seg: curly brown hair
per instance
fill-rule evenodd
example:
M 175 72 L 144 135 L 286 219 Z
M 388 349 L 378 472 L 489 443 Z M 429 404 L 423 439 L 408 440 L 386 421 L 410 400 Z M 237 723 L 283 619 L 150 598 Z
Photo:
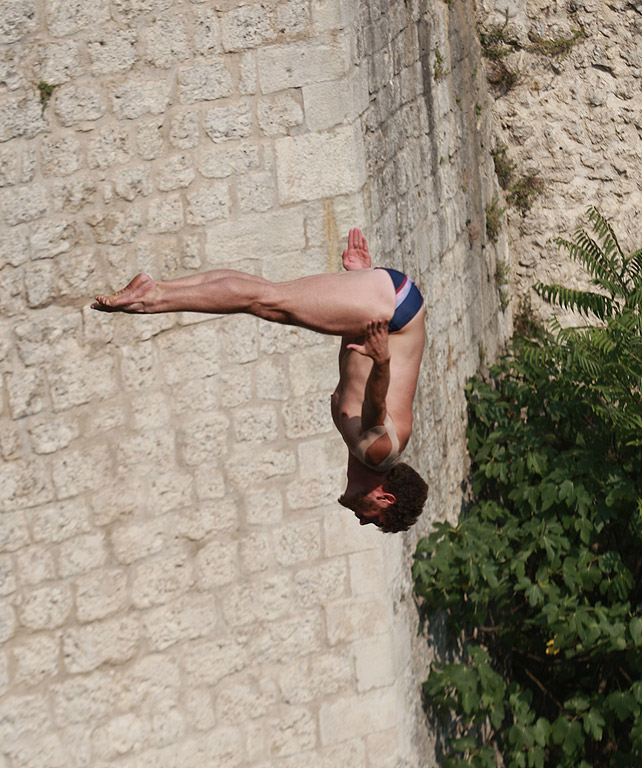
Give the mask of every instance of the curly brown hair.
M 386 509 L 383 522 L 379 527 L 383 532 L 396 532 L 408 530 L 416 521 L 420 515 L 427 497 L 428 486 L 418 473 L 408 465 L 404 463 L 399 463 L 388 474 L 382 488 L 396 497 L 396 503 Z

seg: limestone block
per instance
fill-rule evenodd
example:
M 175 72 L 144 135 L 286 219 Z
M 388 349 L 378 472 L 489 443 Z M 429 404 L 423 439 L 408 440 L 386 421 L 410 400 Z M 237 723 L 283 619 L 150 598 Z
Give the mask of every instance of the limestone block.
M 91 85 L 84 86 L 64 85 L 57 91 L 54 103 L 54 111 L 62 125 L 66 127 L 87 121 L 96 121 L 106 113 L 106 103 L 99 89 Z
M 389 627 L 389 608 L 383 596 L 369 595 L 363 598 L 348 598 L 330 602 L 326 607 L 326 618 L 328 638 L 331 645 L 347 641 L 362 639 L 374 635 L 383 634 Z
M 171 467 L 174 462 L 175 449 L 174 442 L 174 435 L 165 429 L 153 430 L 139 430 L 130 434 L 124 434 L 120 437 L 116 450 L 116 461 L 119 466 L 132 466 L 140 463 L 166 467 Z
M 367 82 L 365 89 L 361 84 L 364 78 L 358 81 L 353 81 L 342 80 L 308 85 L 303 88 L 303 100 L 307 126 L 312 131 L 323 131 L 363 112 L 367 106 Z M 355 96 L 362 96 L 359 103 L 355 103 Z
M 70 585 L 61 583 L 45 586 L 26 592 L 24 599 L 19 608 L 19 617 L 22 625 L 32 630 L 49 629 L 54 629 L 62 625 L 70 615 L 73 605 L 73 600 Z
M 109 761 L 140 749 L 144 740 L 146 725 L 141 718 L 131 713 L 127 713 L 110 719 L 106 724 L 96 727 L 91 737 L 92 753 L 97 758 Z
M 257 116 L 259 125 L 263 133 L 269 136 L 286 135 L 290 133 L 289 129 L 303 123 L 303 111 L 299 99 L 295 97 L 296 92 L 286 92 L 265 97 L 259 101 Z
M 358 687 L 358 691 L 366 691 L 376 688 L 391 686 L 395 680 L 395 672 L 393 663 L 394 653 L 391 635 L 387 633 L 373 637 L 367 637 L 359 638 L 353 645 L 353 650 Z
M 258 533 L 245 534 L 240 543 L 240 551 L 242 566 L 242 572 L 251 574 L 266 571 L 273 565 L 274 559 L 271 543 L 271 535 L 267 532 L 256 532 Z
M 11 413 L 14 420 L 39 413 L 45 406 L 46 402 L 45 398 L 44 379 L 41 371 L 37 369 L 24 369 L 23 371 L 8 375 L 5 380 L 6 382 Z
M 4 694 L 8 688 L 9 678 L 9 665 L 8 658 L 6 653 L 0 653 L 0 693 Z M 0 765 L 4 768 L 6 764 L 0 763 Z
M 45 313 L 42 317 L 17 324 L 14 328 L 18 353 L 25 366 L 40 365 L 78 353 L 78 345 L 77 341 L 81 330 L 80 325 L 81 318 L 77 310 Z
M 55 487 L 60 498 L 67 498 L 88 491 L 95 490 L 105 485 L 112 475 L 113 468 L 111 455 L 106 445 L 97 444 L 83 449 L 75 449 L 69 448 L 53 456 L 53 474 Z
M 197 9 L 194 16 L 195 20 L 193 43 L 197 53 L 204 56 L 209 56 L 213 53 L 217 53 L 221 51 L 220 33 L 220 24 L 218 16 L 215 10 L 206 8 L 201 9 Z
M 42 169 L 46 175 L 61 176 L 67 176 L 76 171 L 80 165 L 80 145 L 77 139 L 74 135 L 63 135 L 65 136 L 55 138 L 51 136 L 45 136 L 41 144 Z
M 3 751 L 28 737 L 32 738 L 40 738 L 49 729 L 50 725 L 47 703 L 44 697 L 40 693 L 35 695 L 19 696 L 10 696 L 4 699 L 0 707 L 0 742 L 3 746 Z
M 310 608 L 325 604 L 329 601 L 338 599 L 346 595 L 348 583 L 347 578 L 347 567 L 344 558 L 335 558 L 317 565 L 297 570 L 294 576 L 295 592 L 299 604 L 305 608 Z
M 30 258 L 27 228 L 16 227 L 11 230 L 0 233 L 0 269 L 2 269 L 7 265 L 16 267 L 22 264 Z
M 90 571 L 104 565 L 108 557 L 106 538 L 103 533 L 91 533 L 64 540 L 60 545 L 58 557 L 58 575 L 62 578 L 67 578 Z
M 352 683 L 352 670 L 350 659 L 343 654 L 324 653 L 320 655 L 298 660 L 287 666 L 279 675 L 279 685 L 284 702 L 288 704 L 305 704 L 348 689 Z
M 91 72 L 95 75 L 107 74 L 126 71 L 132 68 L 136 59 L 136 51 L 134 45 L 136 34 L 133 29 L 123 28 L 113 28 L 107 27 L 93 33 L 87 42 L 87 50 L 91 63 Z
M 234 174 L 241 174 L 260 168 L 260 158 L 258 145 L 247 142 L 243 142 L 233 147 L 220 146 L 209 150 L 201 154 L 198 164 L 198 171 L 207 178 L 224 178 Z
M 39 545 L 22 548 L 16 555 L 17 572 L 22 585 L 33 586 L 41 582 L 55 578 L 55 566 L 52 554 L 48 547 Z
M 314 394 L 291 400 L 284 406 L 283 413 L 286 437 L 294 439 L 325 433 L 331 430 L 331 418 L 328 397 L 325 393 L 321 395 Z
M 365 180 L 365 163 L 363 142 L 356 127 L 338 128 L 333 134 L 313 134 L 277 139 L 276 146 L 277 176 L 280 200 L 283 204 L 307 200 L 319 199 L 359 191 Z
M 178 701 L 179 690 L 181 682 L 179 668 L 175 660 L 166 654 L 153 653 L 139 659 L 131 666 L 122 670 L 119 676 L 119 695 L 117 703 L 118 709 L 127 710 L 144 707 L 145 711 L 151 714 L 176 705 Z
M 373 550 L 351 554 L 348 559 L 350 572 L 351 593 L 356 596 L 373 593 L 382 595 L 386 587 L 384 576 L 384 564 L 381 550 Z
M 43 115 L 41 107 L 34 94 L 16 96 L 4 101 L 0 106 L 0 142 L 23 136 L 30 139 L 48 127 Z
M 220 378 L 221 386 L 222 390 L 221 395 L 221 403 L 224 407 L 233 408 L 248 402 L 251 398 L 252 392 L 251 371 L 249 367 L 238 366 L 228 367 L 221 371 Z
M 31 221 L 41 217 L 47 212 L 48 204 L 48 196 L 44 187 L 38 184 L 31 184 L 11 189 L 3 190 L 0 199 L 6 223 L 10 226 Z
M 259 327 L 260 337 L 260 350 L 264 355 L 282 354 L 297 349 L 301 349 L 323 343 L 324 339 L 321 335 L 307 329 L 278 325 L 260 321 Z
M 233 86 L 231 76 L 222 57 L 209 57 L 208 61 L 184 66 L 178 71 L 178 91 L 179 101 L 184 104 L 191 104 L 203 101 L 219 99 L 231 95 L 233 91 Z
M 150 202 L 148 217 L 148 227 L 150 232 L 155 233 L 166 233 L 179 231 L 184 226 L 184 220 L 183 207 L 180 195 L 176 194 L 160 199 L 155 199 Z
M 329 45 L 321 43 L 317 44 L 305 41 L 282 45 L 275 45 L 259 49 L 257 61 L 258 65 L 258 75 L 261 91 L 265 94 L 289 88 L 296 88 L 313 83 L 339 79 L 345 75 L 347 70 L 347 55 L 342 40 Z
M 94 203 L 97 186 L 94 176 L 86 171 L 80 173 L 63 182 L 54 182 L 52 189 L 53 207 L 56 212 L 64 211 L 76 212 L 83 207 Z
M 183 426 L 179 439 L 182 458 L 188 466 L 199 466 L 211 458 L 220 456 L 226 451 L 227 443 L 227 435 L 229 428 L 229 423 L 227 417 L 221 414 L 213 414 L 208 416 L 206 421 L 200 421 L 196 424 Z
M 257 86 L 256 63 L 256 56 L 254 51 L 248 51 L 241 56 L 240 67 L 239 92 L 245 95 L 250 95 L 256 93 Z
M 238 553 L 238 544 L 234 541 L 219 541 L 215 540 L 206 544 L 198 553 L 196 557 L 197 576 L 198 584 L 201 589 L 208 589 L 232 582 L 238 577 L 239 570 Z
M 289 0 L 277 7 L 277 27 L 279 31 L 287 36 L 293 36 L 300 35 L 305 32 L 309 25 L 311 18 L 310 5 L 308 0 Z
M 188 720 L 197 731 L 209 731 L 215 726 L 215 718 L 210 691 L 205 688 L 195 688 L 186 692 L 183 697 L 183 703 Z
M 266 211 L 274 207 L 277 200 L 275 179 L 272 172 L 260 172 L 256 173 L 251 173 L 239 179 L 237 183 L 237 195 L 241 212 L 250 212 L 254 211 L 259 212 Z
M 21 39 L 25 34 L 34 29 L 37 23 L 37 16 L 35 3 L 24 0 L 8 0 L 3 5 L 2 17 L 0 19 L 0 44 L 14 43 Z
M 184 112 L 180 112 L 172 117 L 170 125 L 169 140 L 171 145 L 179 149 L 187 149 L 196 147 L 199 143 L 199 119 L 198 114 L 191 110 Z M 189 161 L 193 164 L 193 158 L 189 157 Z
M 67 753 L 58 734 L 49 733 L 35 740 L 26 739 L 7 749 L 7 754 L 16 768 L 39 768 L 45 764 L 53 768 L 64 768 L 67 761 Z
M 56 675 L 59 670 L 59 641 L 57 637 L 43 634 L 28 637 L 13 646 L 12 653 L 15 665 L 15 680 L 17 684 L 36 685 L 45 679 Z
M 33 535 L 35 542 L 59 542 L 90 530 L 89 513 L 86 503 L 78 498 L 36 508 L 31 513 Z
M 119 563 L 129 564 L 153 554 L 160 552 L 165 545 L 168 537 L 167 530 L 168 520 L 164 517 L 155 517 L 149 520 L 137 520 L 116 525 L 111 532 L 110 537 L 114 554 Z
M 286 400 L 291 396 L 288 385 L 288 380 L 285 360 L 279 357 L 270 357 L 266 358 L 261 358 L 257 363 L 254 374 L 255 378 L 255 391 L 257 396 L 265 400 L 277 400 L 281 401 Z
M 391 768 L 399 762 L 399 755 L 401 748 L 399 734 L 397 728 L 391 728 L 387 730 L 376 734 L 371 734 L 366 737 L 366 742 L 369 764 L 374 768 Z
M 146 166 L 139 166 L 141 167 L 124 169 L 117 172 L 114 176 L 114 189 L 117 196 L 130 202 L 139 196 L 148 196 L 152 190 L 150 175 L 150 169 Z
M 0 596 L 6 596 L 12 594 L 16 588 L 16 581 L 12 558 L 8 555 L 2 555 L 0 558 Z
M 277 562 L 284 567 L 290 566 L 302 562 L 310 562 L 318 558 L 321 550 L 320 535 L 320 525 L 318 521 L 297 523 L 284 526 L 274 531 L 274 543 Z
M 221 638 L 214 640 L 193 642 L 183 647 L 181 654 L 181 666 L 185 674 L 188 687 L 207 685 L 214 686 L 223 678 L 246 667 L 248 659 L 247 649 L 240 643 L 233 639 L 227 638 Z
M 226 681 L 219 687 L 216 697 L 216 712 L 220 723 L 231 725 L 245 722 L 265 715 L 275 703 L 274 690 L 263 690 L 257 681 L 246 682 Z
M 313 29 L 317 32 L 322 32 L 343 29 L 347 23 L 344 18 L 343 3 L 339 0 L 314 0 L 312 3 L 312 17 Z
M 114 395 L 117 389 L 114 374 L 114 360 L 108 356 L 85 361 L 81 359 L 69 363 L 64 362 L 48 372 L 48 379 L 53 406 L 55 411 L 63 411 L 78 405 L 89 402 L 94 399 L 101 399 Z
M 3 601 L 0 604 L 0 643 L 6 643 L 15 633 L 17 625 L 14 607 L 7 602 Z
M 305 248 L 305 238 L 302 214 L 297 210 L 291 208 L 285 211 L 281 210 L 259 214 L 247 214 L 232 222 L 225 222 L 211 225 L 207 230 L 206 257 L 214 264 L 223 260 L 219 254 L 224 254 L 224 262 L 234 262 L 251 255 L 266 259 L 277 254 Z
M 37 79 L 50 85 L 59 85 L 67 82 L 80 73 L 80 63 L 78 45 L 72 40 L 67 40 L 62 43 L 50 43 L 40 47 L 34 66 Z
M 169 8 L 172 4 L 173 0 L 114 0 L 114 6 L 120 16 L 128 22 L 135 20 L 142 14 L 157 14 Z
M 271 527 L 272 525 L 281 521 L 283 516 L 283 504 L 281 494 L 277 489 L 270 489 L 254 490 L 251 488 L 244 489 L 245 505 L 245 514 L 246 522 L 250 525 L 258 525 Z
M 0 511 L 4 512 L 46 503 L 51 501 L 54 495 L 49 474 L 49 464 L 41 461 L 18 460 L 0 465 Z
M 108 2 L 104 0 L 46 0 L 47 23 L 50 31 L 54 36 L 66 36 L 90 26 L 97 26 L 108 21 L 110 16 Z
M 306 709 L 293 707 L 280 718 L 270 720 L 270 747 L 273 754 L 277 756 L 284 756 L 291 755 L 316 746 L 316 723 L 311 713 Z
M 332 556 L 374 549 L 378 547 L 380 543 L 378 537 L 382 534 L 372 526 L 360 526 L 351 511 L 334 507 L 324 514 L 325 544 L 325 556 Z
M 258 408 L 248 408 L 237 411 L 234 419 L 235 431 L 237 440 L 243 442 L 247 441 L 252 442 L 270 442 L 276 439 L 278 427 L 276 411 L 271 407 L 262 407 Z
M 98 619 L 102 619 L 118 611 L 126 605 L 127 595 L 127 575 L 125 569 L 103 569 L 82 576 L 75 581 L 76 616 L 79 622 L 90 622 Z
M 195 472 L 195 481 L 197 497 L 203 501 L 220 499 L 224 497 L 226 492 L 226 488 L 225 477 L 218 464 L 213 464 L 213 462 L 209 462 L 205 465 L 197 468 Z
M 317 653 L 323 644 L 323 633 L 321 617 L 317 611 L 297 613 L 295 617 L 282 619 L 275 622 L 266 622 L 259 626 L 257 632 L 250 637 L 249 648 L 252 658 L 259 662 L 271 662 L 288 663 L 298 657 L 313 653 Z
M 255 4 L 257 5 L 242 6 L 223 14 L 221 23 L 223 47 L 226 51 L 242 50 L 248 48 L 254 48 L 266 43 L 272 42 L 277 37 L 277 31 L 275 27 L 273 10 L 267 3 Z
M 18 153 L 13 148 L 0 151 L 0 187 L 12 186 L 21 183 L 27 183 L 33 179 L 33 167 L 35 158 L 32 152 Z
M 113 709 L 117 696 L 118 684 L 111 671 L 100 672 L 67 679 L 52 686 L 54 713 L 54 717 L 57 725 L 62 727 L 80 723 L 91 723 L 110 714 Z
M 189 44 L 185 27 L 180 17 L 172 16 L 166 16 L 154 20 L 143 28 L 140 37 L 140 42 L 142 46 L 144 60 L 156 67 L 167 69 L 172 66 L 175 62 L 185 60 L 189 55 Z
M 89 140 L 87 156 L 88 164 L 90 169 L 104 169 L 113 165 L 128 162 L 132 155 L 132 145 L 127 130 L 118 126 L 103 130 Z
M 112 108 L 117 118 L 135 119 L 149 113 L 156 115 L 164 113 L 170 102 L 169 84 L 163 80 L 142 81 L 138 80 L 129 80 L 118 86 L 112 93 Z
M 396 700 L 396 694 L 393 688 L 386 688 L 359 695 L 344 696 L 331 702 L 322 704 L 319 715 L 321 743 L 325 745 L 333 744 L 389 729 L 394 721 L 394 713 L 399 712 Z
M 181 548 L 170 549 L 155 558 L 151 558 L 136 566 L 133 575 L 131 590 L 132 603 L 138 608 L 145 608 L 169 602 L 187 591 L 194 583 L 191 564 L 188 559 L 185 551 Z
M 140 626 L 137 618 L 131 616 L 109 619 L 64 631 L 62 643 L 64 666 L 71 674 L 92 672 L 105 663 L 120 664 L 132 658 L 138 651 L 140 640 Z
M 144 634 L 154 651 L 161 651 L 178 643 L 207 636 L 217 627 L 218 615 L 215 603 L 211 595 L 190 594 L 166 604 L 146 611 L 142 614 Z
M 235 106 L 225 107 L 213 107 L 206 112 L 204 123 L 205 131 L 215 144 L 228 140 L 246 138 L 251 135 L 252 123 L 250 110 L 247 104 L 243 103 Z
M 272 450 L 265 449 L 259 452 L 250 444 L 240 444 L 235 447 L 230 456 L 226 461 L 226 467 L 229 479 L 235 486 L 245 486 L 251 477 L 253 483 L 262 481 L 271 478 L 289 474 L 295 471 L 296 463 L 294 455 L 290 449 Z
M 8 512 L 3 510 L 0 519 L 0 551 L 5 552 L 13 552 L 28 544 L 30 540 L 30 535 L 27 520 L 24 512 L 20 511 Z
M 328 392 L 328 381 L 331 375 L 335 377 L 337 352 L 333 345 L 328 347 L 316 347 L 312 349 L 293 353 L 289 359 L 289 366 L 290 382 L 292 393 L 297 397 L 307 395 L 314 392 Z
M 153 509 L 159 514 L 189 505 L 192 500 L 192 477 L 187 473 L 180 471 L 158 471 L 158 465 L 151 465 L 150 470 L 152 474 L 149 483 L 149 492 L 146 509 Z
M 187 202 L 186 223 L 194 225 L 203 225 L 215 220 L 229 218 L 231 203 L 227 183 L 222 181 L 220 182 L 210 182 L 205 186 L 187 194 Z

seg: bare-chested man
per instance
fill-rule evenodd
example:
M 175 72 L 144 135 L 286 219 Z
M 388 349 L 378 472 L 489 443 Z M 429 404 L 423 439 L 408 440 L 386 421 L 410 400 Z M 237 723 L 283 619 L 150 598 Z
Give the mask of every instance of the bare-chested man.
M 338 502 L 353 510 L 362 525 L 373 523 L 385 531 L 406 530 L 420 515 L 428 490 L 420 475 L 398 459 L 408 442 L 412 428 L 412 407 L 425 339 L 423 301 L 414 283 L 400 272 L 372 267 L 366 240 L 358 228 L 349 232 L 348 247 L 343 253 L 344 273 L 318 275 L 280 283 L 233 270 L 216 270 L 158 283 L 142 273 L 114 295 L 99 295 L 91 308 L 109 312 L 150 313 L 181 311 L 209 312 L 218 314 L 247 313 L 271 321 L 343 337 L 339 357 L 340 380 L 331 398 L 333 420 L 349 450 L 346 488 Z

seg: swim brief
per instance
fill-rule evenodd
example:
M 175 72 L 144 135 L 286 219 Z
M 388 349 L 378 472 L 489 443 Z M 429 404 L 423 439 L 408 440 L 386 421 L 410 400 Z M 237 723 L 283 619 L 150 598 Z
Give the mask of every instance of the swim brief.
M 377 269 L 384 269 L 390 276 L 393 282 L 396 293 L 396 298 L 395 311 L 388 327 L 390 334 L 402 329 L 417 313 L 423 305 L 423 299 L 419 290 L 411 279 L 404 274 L 394 269 L 381 267 Z

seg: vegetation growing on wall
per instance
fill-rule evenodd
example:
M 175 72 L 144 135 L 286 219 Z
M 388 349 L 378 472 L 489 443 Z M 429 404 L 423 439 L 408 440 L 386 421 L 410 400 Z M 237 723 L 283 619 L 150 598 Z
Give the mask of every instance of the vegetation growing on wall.
M 557 305 L 575 310 L 587 319 L 580 327 L 563 328 L 556 322 L 543 339 L 516 340 L 508 357 L 491 371 L 490 380 L 473 379 L 468 386 L 469 420 L 468 434 L 474 501 L 456 526 L 440 523 L 433 534 L 419 542 L 413 574 L 424 620 L 443 615 L 460 659 L 434 662 L 423 690 L 434 713 L 446 714 L 447 747 L 444 766 L 484 768 L 590 768 L 639 766 L 642 755 L 642 403 L 642 249 L 626 256 L 607 221 L 593 208 L 588 213 L 594 236 L 580 229 L 571 240 L 559 239 L 558 244 L 589 271 L 594 289 L 582 291 L 555 285 L 537 287 L 541 296 Z

